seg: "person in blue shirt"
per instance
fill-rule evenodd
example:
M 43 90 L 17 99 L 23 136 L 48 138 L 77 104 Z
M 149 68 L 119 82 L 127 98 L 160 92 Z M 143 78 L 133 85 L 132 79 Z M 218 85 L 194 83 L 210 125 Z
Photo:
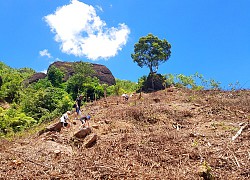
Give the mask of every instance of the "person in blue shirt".
M 86 116 L 82 116 L 80 119 L 80 120 L 82 124 L 80 127 L 81 128 L 86 127 L 90 127 L 89 122 L 89 121 L 91 117 L 89 114 Z

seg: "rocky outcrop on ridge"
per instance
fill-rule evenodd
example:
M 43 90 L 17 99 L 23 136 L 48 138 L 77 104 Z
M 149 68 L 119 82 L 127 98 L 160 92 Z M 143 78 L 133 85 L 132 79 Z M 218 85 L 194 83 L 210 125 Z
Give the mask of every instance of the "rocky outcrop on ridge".
M 93 69 L 95 72 L 93 75 L 93 77 L 97 77 L 100 81 L 101 84 L 115 85 L 115 79 L 113 75 L 109 69 L 105 66 L 104 65 L 89 63 L 91 64 Z M 78 62 L 64 62 L 58 61 L 53 63 L 49 66 L 47 72 L 51 66 L 54 66 L 62 71 L 65 75 L 63 79 L 63 81 L 67 81 L 71 75 L 72 76 L 75 72 L 73 67 L 74 63 L 80 63 Z M 47 75 L 44 73 L 38 72 L 40 73 L 35 73 L 34 75 L 29 78 L 25 80 L 25 84 L 30 84 L 36 82 L 41 79 L 44 79 Z
M 93 76 L 95 76 L 99 79 L 101 84 L 103 84 L 105 83 L 109 85 L 114 85 L 115 83 L 115 79 L 113 75 L 109 69 L 105 66 L 104 65 L 89 63 L 91 64 L 93 69 L 95 72 Z M 70 76 L 74 74 L 74 70 L 73 65 L 75 63 L 80 63 L 78 62 L 62 62 L 58 61 L 51 64 L 48 69 L 48 71 L 51 66 L 54 66 L 61 70 L 61 71 L 65 73 L 64 80 L 65 81 L 67 81 Z
M 44 73 L 41 72 L 33 74 L 30 78 L 29 78 L 24 81 L 25 84 L 30 84 L 36 82 L 41 79 L 44 79 L 47 75 Z

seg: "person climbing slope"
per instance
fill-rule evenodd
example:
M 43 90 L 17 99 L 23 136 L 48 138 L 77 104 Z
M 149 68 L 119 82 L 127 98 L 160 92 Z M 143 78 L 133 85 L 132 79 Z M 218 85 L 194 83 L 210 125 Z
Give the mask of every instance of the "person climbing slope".
M 89 122 L 89 121 L 91 117 L 89 114 L 86 116 L 82 116 L 80 119 L 80 120 L 82 124 L 80 127 L 80 129 L 84 127 L 90 127 Z
M 62 115 L 60 119 L 60 120 L 62 127 L 63 128 L 67 127 L 68 129 L 70 126 L 69 122 L 68 124 L 69 116 L 71 113 L 72 112 L 68 111 Z
M 75 104 L 74 105 L 76 113 L 75 114 L 75 119 L 78 119 L 79 115 L 81 115 L 81 109 L 80 111 L 81 106 L 82 98 L 83 100 L 83 95 L 79 95 L 81 96 L 77 97 L 76 101 L 75 99 Z

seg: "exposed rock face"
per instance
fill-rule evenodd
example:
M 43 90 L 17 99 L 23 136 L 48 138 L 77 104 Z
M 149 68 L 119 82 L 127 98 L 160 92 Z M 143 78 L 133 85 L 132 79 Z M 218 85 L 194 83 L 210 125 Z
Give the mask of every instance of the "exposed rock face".
M 93 65 L 93 69 L 95 72 L 93 76 L 98 78 L 99 79 L 101 84 L 115 85 L 115 79 L 111 72 L 106 66 L 98 64 L 96 64 L 90 63 Z M 64 62 L 58 61 L 53 63 L 48 67 L 48 71 L 51 66 L 54 66 L 61 70 L 65 75 L 63 81 L 67 81 L 71 75 L 72 76 L 74 73 L 73 63 L 80 63 L 78 62 Z M 32 76 L 24 81 L 25 84 L 30 84 L 36 82 L 41 79 L 44 79 L 47 75 L 44 73 L 43 73 L 39 72 L 41 73 L 36 73 Z
M 164 89 L 164 88 L 163 84 L 164 80 L 163 76 L 160 74 L 149 74 L 149 76 L 148 76 L 146 81 L 143 86 L 142 90 L 145 92 L 151 92 L 160 90 Z
M 96 73 L 94 76 L 98 77 L 98 78 L 102 84 L 105 83 L 109 85 L 114 85 L 115 83 L 115 79 L 111 72 L 106 66 L 98 64 L 91 64 L 93 65 L 93 69 L 97 72 Z
M 93 66 L 93 70 L 94 68 L 95 74 L 92 76 L 96 76 L 99 79 L 101 84 L 105 83 L 109 85 L 114 85 L 115 83 L 115 79 L 111 72 L 107 67 L 103 65 L 95 64 L 91 63 Z M 58 61 L 56 62 L 55 62 L 49 66 L 48 71 L 51 66 L 55 66 L 56 67 L 65 73 L 64 80 L 65 81 L 67 81 L 69 77 L 73 75 L 74 73 L 73 64 L 76 63 L 80 63 L 78 62 L 62 62 Z
M 73 66 L 73 62 L 63 62 L 59 61 L 52 63 L 48 68 L 48 72 L 51 66 L 54 66 L 62 71 L 65 75 L 63 81 L 67 81 L 71 75 L 72 76 L 74 73 Z
M 46 74 L 44 73 L 39 72 L 41 73 L 36 73 L 29 78 L 25 80 L 25 85 L 26 83 L 29 84 L 36 82 L 41 79 L 44 79 L 46 76 Z

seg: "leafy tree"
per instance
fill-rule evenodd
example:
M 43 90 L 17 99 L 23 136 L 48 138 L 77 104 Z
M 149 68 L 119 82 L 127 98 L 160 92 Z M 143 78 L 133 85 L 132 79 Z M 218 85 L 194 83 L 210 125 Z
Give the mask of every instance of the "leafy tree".
M 116 79 L 116 84 L 108 87 L 107 89 L 108 95 L 116 95 L 116 96 L 120 95 L 124 93 L 131 93 L 135 92 L 138 88 L 138 84 L 134 82 L 128 80 L 124 80 Z
M 9 67 L 2 63 L 0 65 L 0 75 L 2 79 L 2 84 L 0 88 L 0 99 L 8 102 L 11 103 L 15 100 L 18 101 L 19 93 L 20 92 L 22 87 L 22 83 L 24 79 L 22 76 L 22 74 L 15 69 Z
M 89 77 L 88 76 L 83 84 L 83 87 L 84 91 L 80 94 L 83 94 L 86 98 L 86 99 L 90 100 L 94 100 L 98 99 L 102 96 L 104 95 L 104 90 L 102 86 L 100 85 L 99 80 L 97 77 L 92 77 L 94 78 Z
M 176 87 L 183 88 L 183 87 L 190 88 L 194 90 L 213 89 L 220 89 L 220 82 L 218 82 L 212 79 L 208 80 L 204 79 L 203 75 L 196 72 L 194 75 L 186 76 L 182 74 L 172 75 L 174 74 L 168 74 L 164 75 L 166 86 L 175 85 Z
M 25 79 L 36 73 L 35 70 L 34 70 L 30 68 L 24 67 L 26 68 L 21 68 L 17 70 L 24 79 Z
M 93 65 L 89 63 L 80 61 L 80 62 L 75 63 L 73 66 L 74 70 L 76 74 L 81 74 L 85 77 L 90 76 L 92 76 L 95 72 L 92 67 Z
M 138 89 L 141 93 L 143 86 L 144 86 L 147 79 L 147 76 L 145 75 L 141 77 L 138 79 Z
M 99 84 L 95 87 L 94 94 L 94 99 L 96 100 L 102 98 L 100 97 L 104 97 L 104 89 L 102 85 L 100 84 Z
M 63 77 L 64 77 L 64 73 L 61 70 L 54 66 L 51 66 L 48 71 L 47 76 L 48 76 L 48 80 L 51 81 L 52 85 L 55 87 L 59 87 L 61 85 Z
M 52 83 L 50 82 L 52 81 L 50 81 L 46 78 L 42 79 L 41 79 L 37 82 L 30 85 L 29 88 L 25 89 L 27 90 L 29 89 L 32 90 L 30 89 L 38 91 L 39 90 L 48 88 L 53 87 Z
M 75 74 L 69 78 L 67 82 L 66 88 L 68 93 L 71 94 L 73 99 L 75 99 L 76 98 L 78 94 L 85 92 L 84 86 L 83 85 L 87 80 L 87 78 L 92 76 L 93 75 L 95 71 L 93 69 L 91 64 L 89 63 L 81 62 L 77 62 L 79 63 L 75 63 L 74 68 L 73 66 Z
M 0 107 L 0 136 L 13 133 L 13 132 L 17 132 L 27 128 L 36 123 L 36 121 L 32 118 L 28 116 L 24 113 L 12 107 L 10 109 L 4 110 L 4 109 Z
M 139 42 L 134 45 L 134 54 L 131 54 L 133 61 L 137 63 L 139 67 L 147 66 L 150 70 L 150 74 L 155 73 L 156 73 L 160 64 L 165 62 L 170 58 L 171 52 L 171 46 L 166 39 L 161 40 L 157 37 L 152 34 L 148 34 L 148 35 L 139 39 Z
M 62 89 L 53 87 L 49 87 L 49 88 L 37 90 L 31 89 L 29 91 L 25 91 L 22 95 L 22 100 L 21 105 L 23 113 L 24 112 L 28 115 L 34 118 L 35 120 L 40 121 L 43 116 L 46 116 L 52 113 L 52 114 L 56 115 L 64 112 L 72 107 L 72 100 L 68 94 L 67 92 L 66 92 Z
M 119 84 L 115 84 L 117 85 L 107 86 L 106 88 L 107 94 L 108 96 L 113 95 L 118 96 L 122 94 L 123 92 L 124 94 L 124 91 Z
M 182 74 L 178 74 L 180 75 L 177 75 L 177 79 L 179 80 L 179 83 L 186 87 L 190 87 L 189 86 L 193 87 L 195 83 L 193 76 L 186 76 Z
M 138 84 L 134 82 L 128 80 L 124 80 L 116 79 L 116 85 L 120 86 L 120 88 L 121 88 L 123 92 L 121 93 L 130 93 L 135 92 L 138 88 Z

